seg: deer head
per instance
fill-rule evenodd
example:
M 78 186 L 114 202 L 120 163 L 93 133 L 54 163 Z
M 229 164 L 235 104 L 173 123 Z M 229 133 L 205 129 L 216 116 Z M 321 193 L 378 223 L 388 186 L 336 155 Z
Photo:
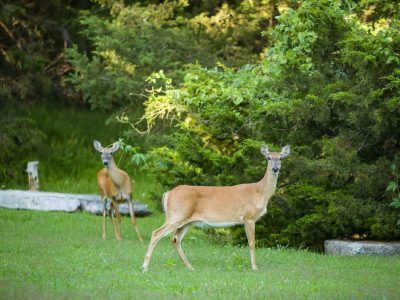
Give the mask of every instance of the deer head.
M 117 151 L 118 151 L 120 146 L 118 142 L 112 143 L 114 144 L 110 147 L 103 148 L 101 145 L 101 143 L 95 140 L 94 141 L 94 147 L 97 151 L 101 153 L 101 158 L 104 166 L 107 167 L 108 167 L 113 158 L 112 157 L 113 153 Z
M 270 152 L 267 146 L 266 145 L 262 145 L 261 149 L 260 149 L 262 154 L 268 159 L 268 167 L 272 170 L 273 174 L 278 174 L 281 167 L 281 160 L 286 157 L 290 154 L 290 146 L 288 145 L 282 148 L 281 152 Z

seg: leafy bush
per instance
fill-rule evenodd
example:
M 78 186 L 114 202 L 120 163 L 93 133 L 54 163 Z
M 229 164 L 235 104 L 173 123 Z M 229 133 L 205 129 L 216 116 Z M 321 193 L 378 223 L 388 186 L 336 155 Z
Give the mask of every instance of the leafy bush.
M 216 59 L 210 55 L 211 46 L 200 39 L 193 39 L 194 33 L 188 30 L 178 29 L 176 21 L 172 18 L 176 7 L 173 3 L 166 3 L 162 5 L 152 5 L 145 7 L 134 5 L 126 7 L 120 7 L 115 13 L 115 17 L 108 22 L 97 16 L 89 16 L 81 19 L 85 29 L 81 32 L 92 42 L 95 49 L 90 56 L 79 51 L 76 47 L 68 49 L 67 53 L 75 69 L 75 73 L 71 75 L 70 80 L 83 95 L 93 108 L 109 109 L 120 106 L 121 104 L 130 105 L 141 103 L 146 87 L 146 78 L 155 70 L 163 69 L 175 78 L 179 78 L 182 66 L 186 63 L 199 59 L 203 63 L 208 62 L 212 64 Z
M 392 18 L 378 28 L 372 28 L 369 23 L 363 23 L 339 1 L 324 1 L 308 0 L 297 10 L 291 10 L 278 18 L 278 24 L 270 33 L 272 44 L 263 61 L 258 64 L 244 66 L 236 70 L 222 65 L 209 69 L 196 65 L 188 66 L 182 85 L 174 87 L 170 80 L 164 80 L 164 87 L 153 90 L 146 103 L 145 118 L 147 128 L 165 126 L 161 119 L 168 120 L 176 132 L 162 142 L 166 145 L 148 153 L 148 168 L 167 189 L 179 184 L 232 184 L 260 180 L 265 168 L 258 150 L 263 140 L 276 147 L 288 143 L 293 144 L 293 153 L 284 164 L 278 184 L 278 193 L 270 202 L 268 215 L 259 222 L 257 233 L 259 242 L 264 245 L 280 244 L 317 249 L 321 249 L 323 240 L 329 238 L 349 238 L 356 237 L 388 240 L 400 238 L 400 228 L 396 226 L 395 210 L 388 206 L 392 201 L 385 190 L 390 178 L 390 165 L 400 147 L 399 125 L 400 117 L 398 88 L 400 64 L 399 20 Z M 157 87 L 163 76 L 153 76 Z M 240 229 L 236 234 L 244 238 Z
M 43 143 L 45 136 L 37 127 L 35 123 L 31 118 L 18 116 L 17 118 L 9 111 L 10 114 L 2 115 L 0 118 L 0 146 L 2 150 L 0 152 L 0 189 L 5 188 L 7 183 L 14 182 L 19 182 L 17 183 L 27 182 L 27 173 L 25 172 L 27 161 L 34 159 L 31 154 L 35 152 L 43 145 Z
M 247 62 L 256 61 L 258 52 L 264 49 L 266 38 L 261 36 L 261 31 L 268 28 L 269 20 L 273 19 L 278 12 L 278 3 L 271 4 L 266 8 L 262 1 L 241 1 L 237 3 L 217 5 L 213 3 L 191 3 L 184 1 L 164 1 L 158 4 L 137 4 L 126 5 L 121 2 L 110 4 L 106 1 L 100 1 L 109 12 L 110 16 L 91 15 L 81 18 L 81 23 L 84 28 L 81 33 L 93 46 L 88 49 L 80 49 L 76 46 L 65 51 L 75 70 L 69 80 L 90 104 L 93 109 L 127 108 L 131 113 L 140 111 L 140 107 L 147 95 L 145 91 L 151 86 L 145 81 L 152 73 L 161 70 L 176 82 L 180 82 L 186 73 L 185 64 L 196 63 L 206 67 L 212 67 L 219 61 L 231 66 L 240 66 Z

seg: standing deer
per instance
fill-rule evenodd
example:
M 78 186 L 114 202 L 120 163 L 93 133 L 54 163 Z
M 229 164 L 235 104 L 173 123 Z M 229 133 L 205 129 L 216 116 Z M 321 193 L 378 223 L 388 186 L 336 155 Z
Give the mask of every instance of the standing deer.
M 259 182 L 232 186 L 195 186 L 181 185 L 163 194 L 162 203 L 165 212 L 166 220 L 162 226 L 153 232 L 147 253 L 142 268 L 143 272 L 147 271 L 150 260 L 154 249 L 158 241 L 163 237 L 174 231 L 172 243 L 188 269 L 193 270 L 181 247 L 181 241 L 191 224 L 202 223 L 215 227 L 224 227 L 239 224 L 244 224 L 250 250 L 251 265 L 253 270 L 257 270 L 255 254 L 255 222 L 267 212 L 267 205 L 269 200 L 276 190 L 277 181 L 282 159 L 288 156 L 290 152 L 290 146 L 283 147 L 280 153 L 276 152 L 269 152 L 268 148 L 265 144 L 261 148 L 261 152 L 268 160 L 268 166 L 265 175 Z
M 100 193 L 103 203 L 103 222 L 102 227 L 103 231 L 102 235 L 103 241 L 106 237 L 106 215 L 107 199 L 111 199 L 110 208 L 110 213 L 116 239 L 121 240 L 121 218 L 119 210 L 119 203 L 126 202 L 128 203 L 132 223 L 136 231 L 139 240 L 142 242 L 143 240 L 136 221 L 132 203 L 132 188 L 129 176 L 126 172 L 118 168 L 112 157 L 113 153 L 119 150 L 119 143 L 114 143 L 110 148 L 103 148 L 99 142 L 95 140 L 94 143 L 94 148 L 101 153 L 101 157 L 103 164 L 105 167 L 97 173 L 97 180 L 100 191 Z M 118 230 L 114 219 L 114 210 L 118 220 Z

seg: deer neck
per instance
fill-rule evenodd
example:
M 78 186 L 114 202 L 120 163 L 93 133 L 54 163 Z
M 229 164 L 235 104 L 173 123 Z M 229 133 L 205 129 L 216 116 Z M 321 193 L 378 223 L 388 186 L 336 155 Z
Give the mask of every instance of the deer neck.
M 258 183 L 260 188 L 261 194 L 263 195 L 264 203 L 265 207 L 267 205 L 269 200 L 275 192 L 277 184 L 278 174 L 274 174 L 272 170 L 272 168 L 269 163 L 268 166 L 264 176 Z
M 112 157 L 109 161 L 108 167 L 107 165 L 106 168 L 108 174 L 111 178 L 111 179 L 116 185 L 117 186 L 121 186 L 122 184 L 123 178 L 120 171 L 121 171 L 117 166 L 114 161 Z

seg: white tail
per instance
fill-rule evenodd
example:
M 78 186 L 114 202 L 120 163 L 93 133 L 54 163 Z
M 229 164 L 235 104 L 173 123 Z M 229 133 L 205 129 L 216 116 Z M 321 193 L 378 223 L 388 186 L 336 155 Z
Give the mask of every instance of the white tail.
M 142 268 L 146 272 L 154 249 L 159 240 L 170 233 L 174 232 L 172 243 L 188 269 L 193 269 L 182 250 L 181 245 L 181 241 L 191 224 L 198 223 L 204 223 L 211 226 L 222 227 L 238 224 L 244 224 L 247 237 L 250 249 L 251 263 L 253 271 L 257 269 L 255 254 L 255 222 L 266 213 L 268 201 L 275 192 L 277 181 L 282 159 L 290 154 L 290 146 L 283 147 L 281 152 L 269 152 L 268 147 L 264 145 L 261 148 L 261 152 L 268 160 L 268 166 L 264 177 L 258 183 L 243 184 L 232 186 L 192 186 L 182 185 L 175 188 L 163 195 L 162 203 L 165 211 L 166 221 L 162 226 L 153 232 L 147 253 Z
M 127 202 L 129 206 L 131 221 L 136 231 L 139 240 L 143 241 L 141 234 L 136 221 L 132 203 L 132 188 L 129 176 L 126 172 L 117 167 L 111 155 L 119 149 L 119 143 L 114 143 L 110 148 L 103 148 L 99 141 L 94 141 L 94 148 L 101 153 L 101 157 L 103 164 L 105 167 L 98 172 L 97 176 L 97 180 L 100 191 L 100 193 L 103 203 L 103 231 L 102 238 L 106 239 L 106 215 L 107 199 L 111 199 L 110 211 L 112 222 L 116 239 L 121 240 L 121 218 L 118 205 L 122 202 Z M 114 220 L 114 212 L 116 213 L 118 221 L 118 229 Z

